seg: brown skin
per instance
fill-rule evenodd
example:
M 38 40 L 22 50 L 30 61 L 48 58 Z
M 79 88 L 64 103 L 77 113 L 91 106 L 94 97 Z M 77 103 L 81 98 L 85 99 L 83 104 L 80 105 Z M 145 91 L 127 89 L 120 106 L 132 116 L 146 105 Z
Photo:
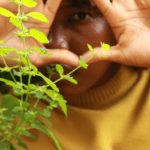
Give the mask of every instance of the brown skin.
M 98 57 L 93 59 L 90 63 L 92 64 L 87 72 L 81 71 L 75 76 L 79 79 L 79 84 L 77 87 L 66 84 L 65 88 L 68 93 L 76 91 L 76 94 L 86 91 L 88 88 L 93 87 L 95 83 L 102 84 L 101 80 L 102 81 L 106 82 L 110 78 L 105 76 L 106 70 L 111 71 L 109 63 L 104 63 L 104 61 L 111 62 L 115 62 L 130 65 L 141 66 L 146 67 L 150 67 L 150 52 L 149 47 L 150 39 L 149 35 L 150 31 L 149 24 L 150 26 L 150 0 L 129 0 L 125 1 L 121 0 L 113 0 L 112 2 L 109 0 L 93 0 L 100 10 L 101 10 L 112 29 L 116 39 L 116 45 L 112 47 L 110 51 L 104 54 L 108 57 L 103 58 Z M 47 25 L 34 23 L 36 22 L 31 20 L 28 24 L 29 27 L 33 26 L 40 29 L 47 34 L 50 29 L 53 33 L 51 38 L 57 40 L 56 33 L 62 34 L 61 41 L 57 42 L 54 44 L 53 40 L 50 47 L 60 47 L 58 43 L 61 43 L 61 46 L 69 48 L 71 51 L 64 49 L 65 50 L 55 49 L 47 49 L 52 54 L 53 54 L 51 58 L 43 56 L 39 54 L 34 54 L 31 58 L 32 63 L 38 66 L 44 66 L 48 64 L 55 63 L 64 63 L 72 66 L 76 66 L 79 63 L 77 55 L 83 54 L 83 52 L 87 51 L 86 43 L 88 42 L 92 44 L 99 47 L 99 42 L 102 40 L 107 43 L 114 44 L 114 38 L 111 32 L 107 33 L 110 29 L 106 23 L 105 19 L 101 16 L 94 17 L 94 21 L 89 15 L 86 20 L 84 19 L 73 25 L 62 18 L 62 22 L 58 16 L 59 12 L 55 21 L 53 25 L 52 29 L 50 28 L 54 17 L 58 7 L 61 0 L 54 0 L 56 1 L 49 0 L 44 5 L 43 1 L 39 0 L 39 4 L 35 11 L 40 11 L 50 18 L 50 24 Z M 8 20 L 1 17 L 1 27 L 0 38 L 5 40 L 7 46 L 16 47 L 18 48 L 23 46 L 20 42 L 13 34 L 15 30 L 11 26 L 7 25 Z M 0 0 L 0 6 L 5 7 L 9 9 L 15 13 L 17 8 L 10 4 L 8 0 Z M 82 56 L 85 58 L 91 57 L 91 53 L 87 52 Z M 28 41 L 28 45 L 36 45 L 35 41 Z M 66 15 L 64 18 L 69 18 L 68 14 L 71 14 L 72 12 L 67 13 L 63 13 Z M 7 63 L 12 66 L 12 62 L 10 62 L 10 55 Z M 100 48 L 97 48 L 96 51 L 101 54 Z M 55 26 L 60 26 L 56 31 Z M 67 0 L 63 0 L 63 4 L 67 2 Z M 106 74 L 113 75 L 110 72 Z M 98 63 L 93 65 L 94 62 L 98 62 Z M 71 7 L 69 11 L 73 11 Z M 102 33 L 106 33 L 102 37 Z M 62 11 L 62 6 L 59 11 Z M 4 32 L 6 31 L 10 31 L 9 33 Z M 56 22 L 60 23 L 56 25 Z M 0 65 L 2 65 L 1 61 Z M 95 30 L 100 29 L 102 30 Z M 70 52 L 73 51 L 74 53 Z
M 111 62 L 115 62 L 123 64 L 132 66 L 145 67 L 149 68 L 150 66 L 150 50 L 149 46 L 150 40 L 150 0 L 113 0 L 112 2 L 109 0 L 93 0 L 99 9 L 101 10 L 112 29 L 114 34 L 116 38 L 117 44 L 110 49 L 112 50 L 103 52 L 104 57 L 98 57 L 93 59 L 90 63 L 104 61 Z M 87 53 L 83 55 L 86 60 L 91 54 Z M 99 54 L 103 54 L 100 52 L 100 48 L 96 48 L 95 51 Z
M 87 44 L 88 43 L 92 44 L 95 47 L 100 46 L 100 42 L 104 42 L 112 45 L 116 42 L 115 41 L 113 34 L 108 24 L 105 19 L 101 13 L 101 12 L 91 5 L 80 5 L 80 7 L 70 6 L 71 1 L 67 0 L 62 1 L 62 2 L 52 26 L 51 31 L 48 36 L 50 41 L 50 44 L 46 47 L 51 48 L 63 48 L 71 50 L 74 53 L 79 56 L 83 54 L 88 51 Z M 75 79 L 77 79 L 79 83 L 78 85 L 73 85 L 67 82 L 64 82 L 60 83 L 60 88 L 62 92 L 66 97 L 70 99 L 73 96 L 86 92 L 86 91 L 94 86 L 102 84 L 108 80 L 109 80 L 110 76 L 112 76 L 112 69 L 113 71 L 115 67 L 116 66 L 106 62 L 99 62 L 101 63 L 97 63 L 90 65 L 90 67 L 86 70 L 81 69 L 74 75 Z
M 22 8 L 24 12 L 34 11 L 41 12 L 49 18 L 50 18 L 49 23 L 47 24 L 37 21 L 33 19 L 29 19 L 26 23 L 26 26 L 29 28 L 36 28 L 42 31 L 47 35 L 53 22 L 55 15 L 59 6 L 61 2 L 61 0 L 57 0 L 53 1 L 54 0 L 48 0 L 43 2 L 42 0 L 37 0 L 38 6 L 32 9 L 31 9 L 24 7 Z M 65 49 L 60 51 L 59 49 L 55 49 L 55 51 L 50 49 L 48 49 L 49 54 L 50 52 L 51 57 L 48 57 L 35 52 L 34 54 L 30 56 L 30 59 L 32 63 L 38 67 L 53 63 L 67 63 L 74 66 L 78 65 L 78 57 L 74 54 Z M 8 47 L 14 47 L 18 49 L 22 49 L 23 45 L 21 40 L 16 37 L 18 36 L 14 36 L 14 34 L 16 31 L 15 27 L 11 25 L 5 17 L 1 16 L 0 17 L 0 23 L 1 21 L 0 28 L 0 39 L 5 41 L 5 45 Z M 0 7 L 4 7 L 15 13 L 16 11 L 17 13 L 17 6 L 12 3 L 8 0 L 1 0 L 0 3 Z M 6 59 L 7 59 L 7 64 L 10 66 L 12 66 L 16 64 L 15 58 L 17 57 L 15 53 L 11 53 Z M 43 43 L 39 45 L 34 39 L 29 39 L 26 43 L 26 47 L 31 47 L 29 46 L 37 45 L 41 47 L 44 47 Z M 1 59 L 0 60 L 0 64 L 1 66 L 4 65 Z

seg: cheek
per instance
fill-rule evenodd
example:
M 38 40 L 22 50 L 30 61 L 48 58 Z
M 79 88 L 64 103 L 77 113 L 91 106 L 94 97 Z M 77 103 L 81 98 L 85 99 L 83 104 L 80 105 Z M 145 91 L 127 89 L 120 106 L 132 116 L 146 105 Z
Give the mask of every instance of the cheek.
M 104 42 L 110 44 L 110 45 L 114 45 L 115 43 L 115 39 L 113 34 L 110 28 L 107 23 L 103 17 L 99 17 L 97 18 L 92 20 L 88 22 L 79 24 L 71 28 L 70 33 L 71 31 L 70 38 L 70 43 L 69 45 L 71 50 L 77 54 L 80 55 L 87 51 L 87 43 L 89 43 L 96 47 L 100 46 L 100 42 Z

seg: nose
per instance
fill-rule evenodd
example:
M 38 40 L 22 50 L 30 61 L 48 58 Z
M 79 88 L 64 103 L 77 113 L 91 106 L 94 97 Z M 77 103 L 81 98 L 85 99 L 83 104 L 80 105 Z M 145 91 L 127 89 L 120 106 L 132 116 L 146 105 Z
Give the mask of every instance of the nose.
M 69 39 L 66 32 L 62 29 L 60 28 L 54 28 L 56 29 L 51 28 L 53 29 L 49 32 L 48 36 L 49 42 L 49 44 L 45 46 L 48 48 L 55 49 L 57 48 L 58 50 L 58 48 L 63 49 L 69 49 Z

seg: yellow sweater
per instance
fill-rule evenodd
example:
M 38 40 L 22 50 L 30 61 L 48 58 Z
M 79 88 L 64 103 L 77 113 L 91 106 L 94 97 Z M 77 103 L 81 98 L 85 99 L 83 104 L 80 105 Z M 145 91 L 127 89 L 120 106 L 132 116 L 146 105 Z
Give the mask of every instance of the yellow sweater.
M 68 109 L 68 119 L 59 111 L 55 111 L 52 117 L 53 122 L 53 126 L 49 128 L 51 128 L 55 133 L 62 144 L 63 150 L 150 150 L 150 70 L 137 70 L 126 67 L 121 67 L 117 74 L 112 78 L 109 82 L 102 86 L 92 90 L 70 102 Z M 29 146 L 29 150 L 56 150 L 55 146 L 47 137 L 40 133 L 37 133 L 38 139 L 34 142 L 27 140 Z

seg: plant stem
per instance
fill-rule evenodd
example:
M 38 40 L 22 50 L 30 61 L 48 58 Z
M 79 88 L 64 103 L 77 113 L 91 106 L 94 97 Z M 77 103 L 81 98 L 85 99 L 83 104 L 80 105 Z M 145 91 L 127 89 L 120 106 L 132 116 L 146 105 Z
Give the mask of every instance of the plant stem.
M 80 64 L 78 67 L 77 67 L 73 70 L 64 76 L 68 76 L 72 74 L 81 68 L 82 68 Z M 63 76 L 61 77 L 55 81 L 54 82 L 55 84 L 64 79 Z M 93 56 L 89 58 L 86 62 L 87 64 L 93 57 Z
M 17 82 L 11 70 L 9 71 L 11 72 L 9 72 L 11 76 L 15 83 L 17 83 Z M 7 64 L 4 57 L 2 56 L 1 55 L 2 59 L 3 62 L 6 68 L 7 67 L 9 66 Z

